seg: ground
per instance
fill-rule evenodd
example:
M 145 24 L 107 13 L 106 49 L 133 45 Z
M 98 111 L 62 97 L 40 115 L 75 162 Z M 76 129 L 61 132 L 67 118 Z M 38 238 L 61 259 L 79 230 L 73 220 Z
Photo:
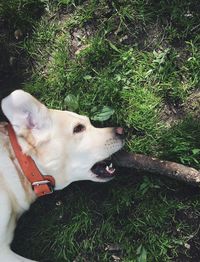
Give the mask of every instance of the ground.
M 54 1 L 8 0 L 0 5 L 0 53 L 3 62 L 0 66 L 1 86 L 0 96 L 3 97 L 13 89 L 22 88 L 33 94 L 50 107 L 69 110 L 88 115 L 96 126 L 123 126 L 127 134 L 125 149 L 129 151 L 146 154 L 200 168 L 199 115 L 200 93 L 200 10 L 199 1 L 153 1 L 135 0 L 128 1 L 114 0 L 91 1 L 61 0 Z M 199 261 L 200 253 L 200 237 L 199 226 L 200 208 L 199 189 L 173 180 L 151 174 L 137 173 L 132 170 L 120 169 L 116 179 L 106 184 L 97 184 L 89 182 L 74 183 L 64 190 L 53 195 L 39 199 L 20 220 L 12 246 L 15 251 L 27 257 L 43 261 L 85 261 L 162 262 L 167 261 L 182 262 Z

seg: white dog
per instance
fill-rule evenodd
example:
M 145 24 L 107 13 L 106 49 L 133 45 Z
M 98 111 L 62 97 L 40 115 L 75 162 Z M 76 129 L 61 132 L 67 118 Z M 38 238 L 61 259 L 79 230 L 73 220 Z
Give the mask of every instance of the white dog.
M 110 163 L 106 159 L 124 146 L 122 137 L 123 133 L 123 128 L 96 128 L 92 126 L 88 118 L 71 112 L 54 110 L 48 109 L 31 95 L 21 90 L 16 90 L 7 97 L 2 100 L 2 109 L 11 124 L 5 123 L 0 123 L 0 262 L 33 261 L 15 254 L 10 248 L 16 223 L 19 217 L 29 208 L 31 204 L 39 196 L 50 193 L 54 190 L 58 190 L 62 189 L 74 181 L 83 180 L 89 180 L 101 182 L 107 181 L 114 177 L 115 170 Z

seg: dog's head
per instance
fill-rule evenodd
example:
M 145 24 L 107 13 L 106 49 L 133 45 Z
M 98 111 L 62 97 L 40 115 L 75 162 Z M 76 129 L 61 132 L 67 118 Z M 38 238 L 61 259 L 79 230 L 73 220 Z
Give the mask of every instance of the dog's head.
M 35 161 L 41 172 L 45 175 L 51 175 L 55 178 L 56 184 L 56 189 L 62 189 L 72 182 L 80 180 L 89 180 L 101 182 L 107 181 L 114 177 L 115 173 L 114 169 L 107 159 L 114 153 L 123 147 L 123 141 L 122 136 L 123 132 L 122 128 L 95 128 L 90 122 L 88 117 L 79 115 L 71 112 L 48 109 L 36 99 L 29 94 L 21 90 L 16 90 L 7 97 L 2 100 L 2 110 L 11 123 L 16 133 L 19 142 L 22 148 L 23 152 L 31 156 Z

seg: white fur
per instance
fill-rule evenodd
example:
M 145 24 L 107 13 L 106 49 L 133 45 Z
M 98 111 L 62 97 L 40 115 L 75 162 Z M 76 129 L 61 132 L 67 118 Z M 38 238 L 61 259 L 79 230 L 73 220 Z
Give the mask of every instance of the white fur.
M 91 172 L 91 168 L 95 163 L 108 157 L 122 147 L 123 143 L 121 139 L 115 135 L 114 128 L 96 128 L 92 126 L 88 118 L 71 112 L 54 110 L 48 109 L 31 95 L 21 90 L 16 90 L 7 97 L 2 100 L 2 110 L 13 126 L 17 136 L 19 144 L 22 148 L 23 152 L 32 157 L 43 175 L 49 175 L 53 176 L 56 182 L 56 190 L 63 188 L 75 181 L 81 180 L 104 181 Z M 16 223 L 21 214 L 28 209 L 30 205 L 36 198 L 30 184 L 22 173 L 11 147 L 4 123 L 0 124 L 0 261 L 5 262 L 31 261 L 20 256 L 11 251 L 10 248 Z M 85 126 L 85 130 L 80 133 L 73 133 L 73 129 L 77 124 L 81 124 Z

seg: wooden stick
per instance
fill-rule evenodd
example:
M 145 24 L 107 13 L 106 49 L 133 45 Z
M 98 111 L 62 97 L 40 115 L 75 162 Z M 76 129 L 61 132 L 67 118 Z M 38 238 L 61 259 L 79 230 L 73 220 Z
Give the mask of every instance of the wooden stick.
M 159 159 L 144 155 L 140 154 L 130 153 L 124 151 L 120 151 L 114 155 L 113 159 L 115 163 L 115 165 L 122 167 L 132 168 L 143 171 L 149 172 L 155 174 L 166 176 L 177 180 L 183 181 L 192 185 L 200 187 L 200 172 L 197 170 L 193 168 L 177 163 L 169 161 L 164 161 Z

